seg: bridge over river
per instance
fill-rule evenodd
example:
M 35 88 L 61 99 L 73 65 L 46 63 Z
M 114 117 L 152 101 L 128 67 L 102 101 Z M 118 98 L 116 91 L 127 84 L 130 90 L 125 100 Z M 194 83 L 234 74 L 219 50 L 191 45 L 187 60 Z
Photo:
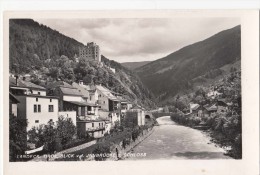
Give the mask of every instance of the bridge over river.
M 169 159 L 229 159 L 230 157 L 224 155 L 225 151 L 221 148 L 210 142 L 210 138 L 204 133 L 198 130 L 183 126 L 177 124 L 171 120 L 169 116 L 165 116 L 163 117 L 157 118 L 159 125 L 154 127 L 154 132 L 147 138 L 133 149 L 132 153 L 136 155 L 139 153 L 146 153 L 146 157 L 130 157 L 124 160 L 138 160 Z

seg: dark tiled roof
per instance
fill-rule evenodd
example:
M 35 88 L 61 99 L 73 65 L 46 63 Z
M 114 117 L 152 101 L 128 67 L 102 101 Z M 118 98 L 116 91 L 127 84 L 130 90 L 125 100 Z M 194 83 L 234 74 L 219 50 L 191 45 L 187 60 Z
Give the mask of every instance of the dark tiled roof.
M 109 99 L 113 101 L 119 101 L 111 92 L 110 90 L 100 85 L 96 85 L 96 88 L 102 92 L 102 94 L 103 94 Z
M 66 102 L 80 106 L 95 106 L 93 107 L 99 106 L 91 103 L 84 102 L 72 101 L 71 101 L 64 101 Z
M 84 98 L 88 98 L 89 97 L 89 93 L 86 87 L 85 87 L 74 82 L 72 84 L 73 87 L 78 89 L 78 90 L 82 95 Z
M 18 97 L 22 96 L 25 97 L 31 97 L 44 98 L 55 99 L 59 99 L 59 97 L 55 96 L 44 96 L 36 94 L 28 94 L 30 95 L 25 94 L 23 95 L 15 95 Z
M 47 90 L 43 87 L 30 82 L 21 80 L 19 78 L 17 81 L 18 81 L 16 86 L 16 83 L 16 79 L 12 77 L 9 77 L 9 85 L 12 86 L 25 87 L 31 89 L 32 89 Z
M 61 92 L 65 95 L 71 95 L 78 96 L 82 96 L 82 95 L 79 91 L 78 89 L 74 88 L 70 88 L 60 87 Z
M 12 102 L 17 103 L 19 103 L 19 100 L 11 93 L 9 93 L 9 98 Z
M 216 111 L 217 110 L 217 106 L 215 104 L 213 105 L 204 105 L 204 108 L 208 111 Z

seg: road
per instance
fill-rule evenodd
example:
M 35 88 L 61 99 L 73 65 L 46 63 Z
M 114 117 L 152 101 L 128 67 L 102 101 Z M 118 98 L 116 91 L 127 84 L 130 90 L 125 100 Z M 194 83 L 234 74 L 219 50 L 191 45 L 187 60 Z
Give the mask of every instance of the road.
M 183 126 L 177 124 L 171 120 L 169 116 L 165 116 L 157 119 L 159 126 L 155 126 L 154 131 L 151 135 L 138 145 L 134 149 L 126 160 L 142 160 L 175 159 L 230 159 L 230 157 L 224 155 L 224 150 L 213 143 L 210 142 L 210 138 L 204 133 L 198 130 Z M 144 157 L 144 153 L 146 154 Z

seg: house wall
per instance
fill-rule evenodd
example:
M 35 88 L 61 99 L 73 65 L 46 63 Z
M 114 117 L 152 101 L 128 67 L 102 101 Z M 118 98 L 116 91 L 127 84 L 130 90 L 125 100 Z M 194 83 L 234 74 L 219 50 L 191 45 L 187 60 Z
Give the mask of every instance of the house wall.
M 104 118 L 109 119 L 109 112 L 107 111 L 99 110 L 98 112 L 100 117 Z
M 110 132 L 112 125 L 111 123 L 106 123 L 105 126 L 105 133 L 111 134 L 110 133 Z
M 41 95 L 42 96 L 46 96 L 46 91 L 44 90 L 32 90 L 32 94 Z M 41 94 L 38 94 L 39 93 Z
M 17 115 L 18 117 L 26 119 L 26 96 L 16 96 L 16 97 L 19 101 L 20 103 L 17 104 Z
M 113 112 L 109 113 L 111 114 L 111 118 L 112 126 L 114 126 L 116 122 L 119 122 L 120 124 L 120 117 L 118 113 Z
M 94 137 L 95 138 L 99 138 L 104 136 L 105 132 L 105 128 L 106 126 L 105 121 L 95 121 L 86 123 L 80 122 L 79 123 L 78 121 L 77 126 L 79 133 L 84 133 L 88 132 L 90 136 Z M 101 130 L 93 131 L 93 129 L 97 129 L 98 128 L 104 128 Z
M 58 113 L 59 118 L 61 116 L 62 116 L 66 118 L 67 117 L 72 119 L 74 125 L 76 126 L 76 111 L 61 111 L 59 112 Z
M 109 100 L 101 91 L 97 89 L 98 99 L 99 103 L 97 103 L 101 106 L 101 110 L 102 109 L 109 111 Z
M 144 111 L 140 110 L 142 111 L 138 111 L 138 125 L 140 126 L 145 125 L 145 116 Z
M 217 109 L 218 114 L 219 113 L 223 113 L 227 112 L 228 108 L 229 107 L 222 106 L 218 106 Z
M 84 101 L 82 97 L 80 96 L 72 96 L 64 95 L 63 98 L 64 101 L 76 101 L 80 102 Z
M 17 107 L 18 105 L 14 103 L 12 103 L 11 106 L 11 113 L 15 116 L 17 117 Z
M 28 124 L 27 131 L 31 129 L 34 126 L 38 127 L 39 125 L 43 124 L 47 124 L 47 123 L 51 118 L 54 122 L 58 120 L 58 99 L 52 99 L 52 102 L 50 102 L 50 98 L 39 98 L 38 96 L 38 101 L 36 101 L 36 97 L 26 97 L 26 115 L 28 122 Z M 37 109 L 39 104 L 40 106 L 41 104 L 41 112 L 34 112 L 34 105 L 37 105 Z M 54 112 L 49 112 L 49 105 L 53 105 Z M 36 123 L 36 121 L 37 120 L 40 122 Z
M 89 97 L 88 102 L 91 103 L 95 104 L 98 100 L 98 95 L 97 91 L 94 93 L 89 93 Z M 91 99 L 91 100 L 90 101 L 90 99 Z

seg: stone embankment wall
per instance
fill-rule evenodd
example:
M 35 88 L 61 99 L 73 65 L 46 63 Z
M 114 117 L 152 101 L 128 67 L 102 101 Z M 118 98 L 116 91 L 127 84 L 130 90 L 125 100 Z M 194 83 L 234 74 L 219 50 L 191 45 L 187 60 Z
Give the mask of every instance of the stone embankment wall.
M 130 144 L 125 146 L 125 149 L 123 146 L 123 142 L 117 143 L 119 144 L 114 144 L 110 147 L 111 153 L 111 155 L 115 155 L 116 156 L 112 156 L 106 159 L 106 160 L 110 161 L 109 160 L 117 161 L 115 160 L 125 159 L 126 154 L 128 153 L 136 146 L 152 134 L 154 130 L 154 128 L 148 128 L 148 129 L 143 131 L 140 135 L 135 141 L 131 140 Z M 85 159 L 85 161 L 92 161 L 96 160 L 92 157 Z

